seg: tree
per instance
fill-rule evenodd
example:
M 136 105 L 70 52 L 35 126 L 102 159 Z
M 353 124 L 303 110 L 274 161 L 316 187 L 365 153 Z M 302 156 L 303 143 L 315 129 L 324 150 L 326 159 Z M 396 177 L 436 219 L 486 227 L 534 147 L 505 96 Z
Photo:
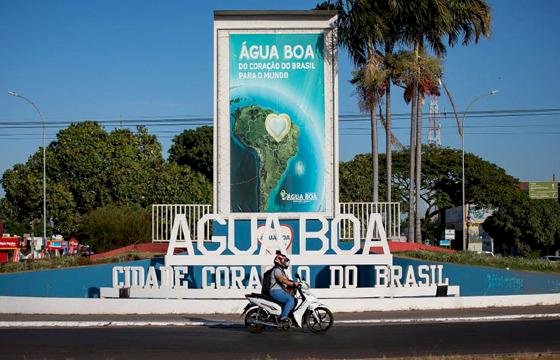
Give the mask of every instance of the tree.
M 25 233 L 27 226 L 24 224 L 16 220 L 16 215 L 15 210 L 8 201 L 4 198 L 0 198 L 0 223 L 4 225 L 4 233 L 11 234 L 21 234 Z
M 146 204 L 208 204 L 212 202 L 212 186 L 201 173 L 194 171 L 190 167 L 173 163 L 163 163 L 156 168 L 154 174 L 149 181 L 147 185 L 151 190 L 146 199 Z
M 352 160 L 345 162 L 340 162 L 339 167 L 339 197 L 341 202 L 368 202 L 370 201 L 373 188 L 372 177 L 372 158 L 371 154 L 357 154 Z
M 213 128 L 210 126 L 202 126 L 195 129 L 186 130 L 174 137 L 169 152 L 169 161 L 182 165 L 187 165 L 192 169 L 201 173 L 210 181 L 213 181 Z
M 425 165 L 419 193 L 426 206 L 422 228 L 425 233 L 437 215 L 446 209 L 461 206 L 461 154 L 459 150 L 429 146 L 423 146 L 423 157 Z M 508 207 L 517 192 L 518 180 L 509 175 L 502 168 L 468 152 L 465 159 L 468 166 L 465 174 L 468 185 L 466 189 L 467 202 L 481 208 L 491 209 Z M 341 201 L 367 201 L 367 195 L 371 188 L 368 178 L 371 173 L 370 154 L 358 154 L 350 161 L 341 163 L 339 167 L 340 195 Z M 410 154 L 410 149 L 394 152 L 394 183 L 395 197 L 406 207 L 410 202 L 410 196 L 408 190 L 411 185 L 408 169 Z M 385 169 L 382 165 L 379 172 L 384 173 Z
M 78 212 L 85 213 L 110 202 L 110 188 L 104 184 L 110 175 L 108 169 L 107 158 L 115 153 L 108 148 L 109 134 L 96 122 L 87 121 L 85 122 L 72 124 L 67 128 L 59 131 L 55 140 L 47 147 L 47 175 L 48 181 L 47 188 L 50 192 L 53 183 L 57 182 L 64 183 L 68 186 L 68 191 L 73 194 Z M 50 197 L 47 194 L 47 205 L 52 204 Z M 122 164 L 124 168 L 130 164 Z M 53 209 L 47 209 L 48 214 Z M 8 188 L 6 192 L 12 190 Z
M 379 202 L 379 164 L 378 141 L 378 131 L 376 113 L 376 105 L 379 104 L 380 100 L 383 95 L 386 82 L 386 78 L 385 71 L 381 69 L 382 65 L 381 59 L 376 55 L 370 57 L 367 64 L 364 65 L 359 69 L 353 72 L 353 78 L 351 81 L 357 88 L 360 100 L 359 104 L 362 111 L 369 111 L 371 122 L 371 135 L 372 163 L 373 173 L 371 178 L 373 179 L 372 185 L 373 202 Z
M 403 20 L 402 41 L 411 46 L 418 62 L 426 44 L 431 47 L 436 55 L 443 56 L 446 50 L 443 40 L 447 38 L 448 46 L 453 46 L 463 37 L 462 45 L 466 45 L 472 41 L 478 42 L 481 35 L 490 36 L 490 9 L 485 0 L 418 0 L 398 2 L 399 17 Z M 411 148 L 415 155 L 411 154 L 411 178 L 415 178 L 416 188 L 416 213 L 419 212 L 418 190 L 421 176 L 421 134 L 422 124 L 421 97 L 418 87 L 417 77 L 413 82 L 412 93 L 411 130 L 416 136 L 411 135 Z M 416 241 L 420 241 L 420 224 L 419 219 L 415 219 L 415 228 L 414 237 Z M 409 217 L 409 240 L 412 235 L 412 208 Z
M 31 156 L 25 165 L 21 164 L 16 164 L 10 169 L 6 170 L 2 177 L 1 182 L 5 192 L 3 207 L 5 210 L 6 220 L 25 225 L 27 227 L 32 227 L 41 224 L 43 219 L 42 212 L 42 152 L 40 148 L 36 153 Z M 47 178 L 47 187 L 49 186 Z
M 316 9 L 336 9 L 338 13 L 338 35 L 340 44 L 347 49 L 353 62 L 357 68 L 352 81 L 357 87 L 360 98 L 360 109 L 370 112 L 371 126 L 372 169 L 372 185 L 373 202 L 379 202 L 379 196 L 378 133 L 377 128 L 376 107 L 385 91 L 387 83 L 387 77 L 383 68 L 384 64 L 382 53 L 379 48 L 383 42 L 383 35 L 387 28 L 385 16 L 387 16 L 386 6 L 380 1 L 339 0 L 323 2 L 317 5 Z
M 483 225 L 484 230 L 495 240 L 495 248 L 507 254 L 514 254 L 519 253 L 525 256 L 534 257 L 551 254 L 560 247 L 560 205 L 556 199 L 545 200 L 529 199 L 528 194 L 519 190 L 509 199 L 509 203 L 505 203 L 486 220 Z
M 151 238 L 151 223 L 150 212 L 142 208 L 134 206 L 117 206 L 111 205 L 106 207 L 100 207 L 85 215 L 80 226 L 80 238 L 86 240 L 95 252 L 104 252 L 117 248 L 138 243 L 149 242 Z
M 383 59 L 384 69 L 387 82 L 384 88 L 386 100 L 387 187 L 388 199 L 391 199 L 392 166 L 391 155 L 390 82 L 393 77 L 392 57 L 395 44 L 409 45 L 415 55 L 414 69 L 419 69 L 420 56 L 424 51 L 425 44 L 432 48 L 436 55 L 443 56 L 446 49 L 443 41 L 446 37 L 449 46 L 454 46 L 462 36 L 462 44 L 466 45 L 473 40 L 477 42 L 481 35 L 488 36 L 490 24 L 490 9 L 484 0 L 421 0 L 415 1 L 395 0 L 391 1 L 371 0 L 338 0 L 324 2 L 316 6 L 320 9 L 336 9 L 339 13 L 338 29 L 340 42 L 347 48 L 352 59 L 359 69 L 364 67 L 372 56 Z M 411 196 L 416 193 L 416 206 L 411 203 L 409 211 L 409 239 L 420 241 L 420 223 L 414 214 L 419 212 L 419 195 L 415 189 L 420 187 L 421 175 L 422 106 L 418 80 L 419 76 L 417 73 L 412 79 L 411 94 L 411 142 L 410 176 L 414 179 L 410 185 Z M 377 189 L 376 149 L 372 148 L 374 202 Z M 372 116 L 372 146 L 377 145 L 376 121 Z M 373 100 L 377 100 L 377 96 L 369 95 L 370 105 L 376 106 Z
M 421 236 L 421 228 L 419 212 L 420 208 L 421 161 L 421 145 L 422 134 L 421 105 L 426 94 L 439 95 L 439 82 L 442 72 L 442 66 L 439 58 L 431 57 L 423 52 L 419 53 L 414 53 L 407 51 L 400 51 L 394 58 L 393 80 L 395 84 L 404 88 L 404 99 L 406 103 L 412 103 L 410 142 L 411 155 L 410 160 L 409 174 L 412 180 L 409 187 L 409 199 L 414 199 L 409 204 L 409 239 L 413 238 L 420 242 Z
M 66 235 L 71 235 L 78 231 L 83 216 L 100 207 L 113 206 L 133 206 L 145 208 L 155 203 L 190 203 L 197 202 L 208 203 L 211 198 L 211 186 L 204 176 L 185 165 L 170 164 L 163 159 L 160 145 L 155 136 L 149 134 L 145 128 L 139 127 L 135 133 L 127 129 L 116 129 L 109 133 L 97 123 L 90 121 L 72 124 L 58 133 L 56 139 L 47 147 L 47 214 L 49 231 Z M 12 217 L 10 220 L 27 225 L 32 224 L 36 226 L 41 223 L 42 213 L 41 183 L 42 163 L 41 152 L 37 151 L 25 164 L 17 164 L 2 175 L 2 185 L 5 191 L 5 199 L 2 207 Z
M 372 165 L 371 154 L 358 154 L 352 160 L 345 162 L 341 162 L 339 166 L 339 196 L 341 202 L 368 202 L 371 196 L 372 190 Z M 408 198 L 406 194 L 407 184 L 395 184 L 393 195 L 396 200 L 404 204 L 408 204 Z M 395 178 L 399 178 L 400 173 L 407 173 L 401 167 L 401 165 L 406 166 L 406 158 L 404 162 L 399 160 L 396 164 Z M 380 154 L 380 176 L 386 175 L 385 158 L 386 154 Z M 385 183 L 380 183 L 380 201 L 388 201 L 385 197 L 387 193 L 385 187 Z M 400 159 L 400 152 L 396 152 L 395 155 Z

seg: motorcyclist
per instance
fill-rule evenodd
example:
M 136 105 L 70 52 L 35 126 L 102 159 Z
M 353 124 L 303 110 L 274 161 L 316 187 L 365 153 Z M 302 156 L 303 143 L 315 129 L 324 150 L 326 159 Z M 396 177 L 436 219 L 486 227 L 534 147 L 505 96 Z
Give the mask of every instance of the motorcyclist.
M 271 273 L 270 285 L 272 284 L 270 288 L 270 296 L 281 303 L 282 303 L 282 310 L 280 318 L 281 323 L 289 321 L 288 316 L 294 308 L 296 304 L 296 300 L 291 290 L 293 290 L 299 285 L 287 277 L 285 270 L 289 267 L 290 261 L 286 256 L 278 252 L 274 259 L 274 267 Z

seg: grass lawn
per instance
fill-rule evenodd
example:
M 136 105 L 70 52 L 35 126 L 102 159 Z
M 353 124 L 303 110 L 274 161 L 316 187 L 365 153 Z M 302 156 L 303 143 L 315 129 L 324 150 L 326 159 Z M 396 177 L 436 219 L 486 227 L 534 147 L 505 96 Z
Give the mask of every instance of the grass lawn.
M 504 269 L 533 271 L 555 273 L 560 273 L 560 262 L 554 262 L 546 260 L 529 258 L 517 257 L 491 256 L 465 251 L 461 251 L 453 253 L 448 253 L 425 251 L 415 251 L 411 252 L 400 252 L 393 255 L 429 261 L 444 262 L 460 264 L 491 267 Z
M 71 267 L 123 262 L 145 259 L 162 256 L 162 254 L 137 252 L 129 252 L 110 258 L 99 259 L 94 261 L 87 257 L 77 256 L 66 256 L 52 257 L 44 259 L 40 259 L 28 260 L 16 263 L 11 262 L 2 264 L 0 266 L 0 273 L 18 272 L 25 271 L 31 271 L 47 269 L 55 269 Z

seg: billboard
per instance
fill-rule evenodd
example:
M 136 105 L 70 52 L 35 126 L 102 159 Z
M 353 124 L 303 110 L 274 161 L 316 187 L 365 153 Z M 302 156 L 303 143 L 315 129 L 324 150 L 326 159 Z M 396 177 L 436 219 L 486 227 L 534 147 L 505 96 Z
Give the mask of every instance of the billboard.
M 230 211 L 243 213 L 268 212 L 325 212 L 325 141 L 324 64 L 324 38 L 322 33 L 316 34 L 289 33 L 281 34 L 251 34 L 230 34 L 230 37 L 230 186 Z
M 336 82 L 336 48 L 332 14 L 292 13 L 288 16 L 279 13 L 278 22 L 272 16 L 264 22 L 256 23 L 246 21 L 237 21 L 234 16 L 226 16 L 222 23 L 217 15 L 215 26 L 216 45 L 215 68 L 216 91 L 214 132 L 215 144 L 214 206 L 220 214 L 242 217 L 247 214 L 277 213 L 284 219 L 304 213 L 334 217 L 338 195 L 337 105 Z

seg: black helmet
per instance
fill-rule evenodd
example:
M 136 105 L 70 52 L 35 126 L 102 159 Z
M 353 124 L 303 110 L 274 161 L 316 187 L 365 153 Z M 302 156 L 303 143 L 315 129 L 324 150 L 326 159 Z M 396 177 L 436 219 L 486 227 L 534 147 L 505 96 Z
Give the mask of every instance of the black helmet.
M 286 269 L 289 267 L 290 261 L 288 257 L 284 255 L 279 251 L 278 250 L 274 259 L 274 263 L 275 265 L 280 267 Z

